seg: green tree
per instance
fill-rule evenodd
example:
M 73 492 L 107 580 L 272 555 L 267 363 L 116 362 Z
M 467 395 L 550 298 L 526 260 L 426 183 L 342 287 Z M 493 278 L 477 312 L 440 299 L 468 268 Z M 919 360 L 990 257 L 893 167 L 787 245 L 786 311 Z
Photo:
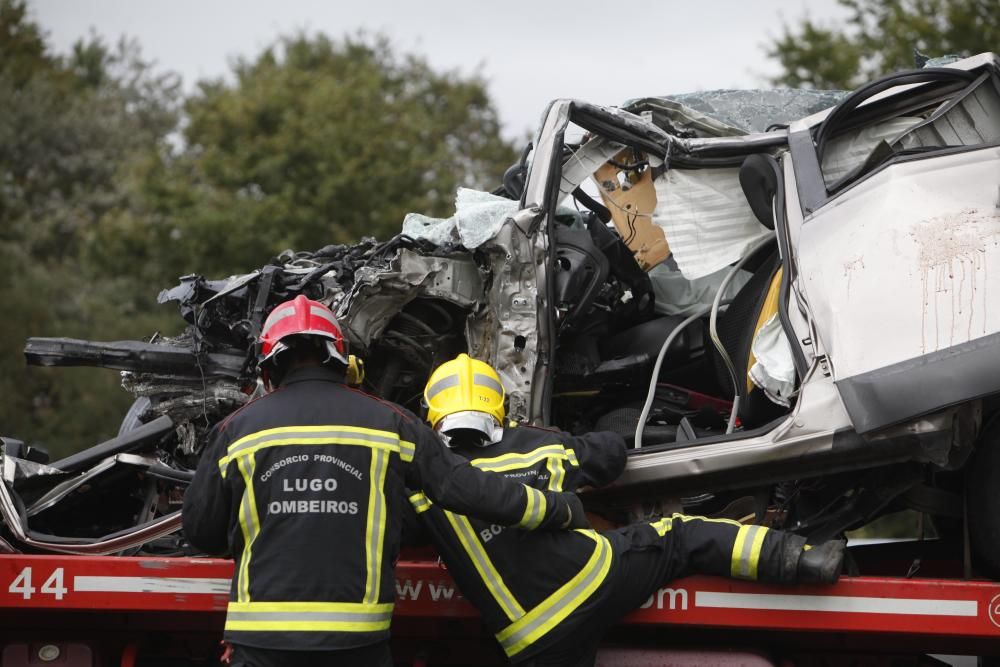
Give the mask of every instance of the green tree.
M 819 24 L 806 16 L 793 26 L 784 24 L 781 35 L 767 47 L 767 54 L 781 65 L 782 73 L 769 81 L 774 85 L 795 87 L 851 89 L 886 73 L 914 67 L 914 50 L 933 56 L 952 54 L 967 56 L 983 52 L 1000 50 L 1000 2 L 996 0 L 837 0 L 850 13 L 844 23 Z
M 255 58 L 236 62 L 232 79 L 203 82 L 185 105 L 184 149 L 164 160 L 148 161 L 133 174 L 144 197 L 141 208 L 129 210 L 108 228 L 102 246 L 113 254 L 138 256 L 163 278 L 183 272 L 216 273 L 246 271 L 287 248 L 314 249 L 330 243 L 351 243 L 366 235 L 385 238 L 398 233 L 405 213 L 450 214 L 457 185 L 492 187 L 516 155 L 499 133 L 499 123 L 482 78 L 434 71 L 421 57 L 396 54 L 382 38 L 349 37 L 339 41 L 302 35 L 284 39 Z
M 89 250 L 104 220 L 131 203 L 124 176 L 140 155 L 159 154 L 178 118 L 177 78 L 153 73 L 140 57 L 136 45 L 124 41 L 111 48 L 95 36 L 79 42 L 69 55 L 52 54 L 39 27 L 30 20 L 24 1 L 0 0 L 0 97 L 5 103 L 0 119 L 0 266 L 0 301 L 7 312 L 0 333 L 0 433 L 46 443 L 55 454 L 62 454 L 113 435 L 131 398 L 120 389 L 116 373 L 91 369 L 55 370 L 26 368 L 21 351 L 28 336 L 55 335 L 112 339 L 144 336 L 169 321 L 154 308 L 155 291 L 133 282 L 129 258 L 118 258 L 114 265 L 91 261 Z
M 456 186 L 493 186 L 515 153 L 500 136 L 498 119 L 480 77 L 433 71 L 421 57 L 395 54 L 383 39 L 307 37 L 285 38 L 255 58 L 236 63 L 231 80 L 206 81 L 182 104 L 176 75 L 158 73 L 143 61 L 136 44 L 123 41 L 112 47 L 93 34 L 64 54 L 53 53 L 42 30 L 31 20 L 24 0 L 0 0 L 0 139 L 0 300 L 8 314 L 0 335 L 0 433 L 46 444 L 58 457 L 114 435 L 131 399 L 118 385 L 118 374 L 103 369 L 27 369 L 21 351 L 28 336 L 65 336 L 99 340 L 142 339 L 156 332 L 175 333 L 182 323 L 171 306 L 157 307 L 156 294 L 186 272 L 217 275 L 254 269 L 285 248 L 311 248 L 398 233 L 405 212 L 450 213 Z

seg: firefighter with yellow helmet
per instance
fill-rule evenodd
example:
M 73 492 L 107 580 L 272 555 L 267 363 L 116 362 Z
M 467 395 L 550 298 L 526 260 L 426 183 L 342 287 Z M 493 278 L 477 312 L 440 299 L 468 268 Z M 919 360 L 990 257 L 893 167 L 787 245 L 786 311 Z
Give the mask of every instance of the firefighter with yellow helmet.
M 805 539 L 793 534 L 738 522 L 677 514 L 608 531 L 581 530 L 558 533 L 529 533 L 447 511 L 418 491 L 408 493 L 418 523 L 436 547 L 465 596 L 476 605 L 512 663 L 520 665 L 592 665 L 603 632 L 673 578 L 698 573 L 778 583 L 832 583 L 839 577 L 845 544 L 836 540 L 805 549 Z M 626 442 L 616 433 L 598 432 L 575 436 L 555 430 L 505 424 L 504 391 L 500 377 L 490 365 L 463 354 L 439 367 L 428 380 L 424 396 L 430 424 L 455 451 L 480 470 L 496 473 L 541 490 L 559 491 L 610 484 L 623 472 L 626 460 Z
M 442 365 L 431 375 L 424 393 L 424 398 L 428 409 L 427 420 L 445 439 L 449 444 L 453 438 L 468 438 L 468 443 L 483 446 L 497 442 L 503 434 L 503 421 L 505 417 L 505 392 L 499 376 L 491 366 L 462 353 L 456 358 Z

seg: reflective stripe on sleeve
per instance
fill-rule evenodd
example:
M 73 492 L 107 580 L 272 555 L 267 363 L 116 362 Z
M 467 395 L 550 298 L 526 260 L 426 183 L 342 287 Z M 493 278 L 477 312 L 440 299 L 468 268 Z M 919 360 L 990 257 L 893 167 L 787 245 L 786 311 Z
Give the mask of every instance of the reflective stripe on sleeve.
M 245 488 L 241 502 L 239 517 L 239 521 L 244 540 L 244 546 L 238 566 L 237 579 L 237 599 L 241 602 L 249 602 L 249 565 L 251 558 L 252 546 L 260 531 L 260 523 L 256 508 L 256 502 L 253 487 L 253 476 L 255 461 L 253 457 L 245 457 L 237 460 L 238 468 L 244 480 Z
M 433 504 L 422 491 L 409 496 L 409 501 L 417 513 L 422 513 L 430 509 Z
M 413 461 L 416 447 L 414 443 L 408 441 L 400 440 L 398 444 L 401 458 L 403 461 L 408 463 Z
M 579 530 L 578 532 L 596 541 L 595 549 L 587 563 L 574 577 L 529 612 L 496 635 L 509 658 L 525 649 L 555 627 L 589 598 L 605 579 L 612 563 L 612 549 L 607 539 L 591 530 Z
M 756 580 L 762 545 L 768 529 L 764 527 L 755 525 L 745 525 L 740 528 L 733 546 L 731 566 L 731 576 L 738 578 Z
M 480 458 L 470 461 L 475 467 L 488 472 L 503 472 L 528 467 L 549 458 L 555 458 L 567 461 L 574 466 L 580 466 L 574 451 L 566 448 L 560 444 L 553 444 L 540 447 L 528 453 L 512 453 L 490 458 Z
M 505 583 L 489 557 L 468 519 L 464 516 L 445 511 L 445 515 L 469 558 L 479 574 L 481 580 L 505 615 L 512 621 L 524 616 L 525 612 Z
M 541 523 L 545 516 L 546 510 L 546 499 L 544 493 L 538 490 L 522 484 L 526 492 L 526 506 L 525 511 L 517 526 L 531 530 L 537 528 Z
M 370 604 L 377 603 L 379 596 L 382 571 L 382 553 L 384 542 L 386 518 L 386 505 L 384 486 L 388 465 L 388 453 L 379 449 L 372 449 L 372 456 L 368 509 L 366 525 L 366 584 L 363 602 Z
M 305 446 L 334 444 L 363 446 L 401 452 L 399 435 L 389 431 L 337 425 L 323 425 L 321 426 L 297 426 L 268 429 L 250 434 L 229 445 L 226 455 L 219 460 L 219 465 L 224 477 L 228 464 L 235 458 L 251 454 L 262 448 L 278 446 L 297 445 Z
M 225 631 L 260 631 L 343 632 L 373 632 L 389 630 L 393 607 L 392 603 L 374 604 L 326 602 L 231 602 L 228 607 Z
M 565 470 L 561 459 L 554 457 L 549 457 L 547 461 L 547 467 L 550 473 L 549 490 L 559 492 L 563 491 L 563 484 L 565 476 Z

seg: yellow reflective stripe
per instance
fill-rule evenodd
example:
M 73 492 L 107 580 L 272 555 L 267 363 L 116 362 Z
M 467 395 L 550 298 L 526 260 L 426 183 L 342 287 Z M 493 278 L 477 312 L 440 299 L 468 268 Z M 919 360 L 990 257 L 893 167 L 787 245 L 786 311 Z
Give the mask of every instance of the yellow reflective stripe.
M 227 631 L 300 631 L 373 632 L 387 630 L 391 621 L 393 603 L 378 604 L 313 602 L 234 602 L 229 605 L 225 627 Z
M 255 432 L 241 438 L 231 444 L 227 448 L 227 454 L 233 455 L 244 446 L 250 442 L 268 438 L 272 436 L 290 434 L 303 434 L 307 436 L 332 432 L 339 432 L 361 436 L 367 436 L 376 441 L 381 440 L 388 444 L 398 443 L 399 438 L 396 432 L 345 425 L 311 425 L 309 426 L 296 426 L 278 427 Z
M 371 622 L 331 621 L 253 621 L 227 620 L 225 624 L 225 630 L 231 632 L 242 631 L 265 632 L 374 632 L 389 630 L 391 623 L 391 618 L 385 621 Z
M 716 523 L 733 525 L 739 527 L 744 527 L 739 522 L 729 519 L 712 518 L 690 515 L 685 515 L 678 513 L 673 513 L 671 516 L 662 518 L 649 524 L 661 537 L 671 530 L 673 521 L 676 519 L 686 522 L 693 521 L 701 521 L 711 523 Z
M 250 455 L 261 449 L 276 446 L 299 445 L 327 445 L 332 444 L 361 446 L 384 449 L 390 451 L 401 452 L 400 442 L 398 434 L 388 431 L 355 427 L 332 425 L 322 426 L 297 426 L 268 429 L 250 434 L 229 445 L 227 452 L 218 462 L 221 473 L 225 478 L 227 465 L 238 456 Z
M 417 513 L 422 513 L 430 509 L 433 504 L 422 491 L 409 496 L 409 501 Z
M 579 466 L 578 460 L 573 450 L 568 450 L 561 444 L 543 446 L 528 453 L 512 453 L 490 458 L 479 458 L 471 461 L 472 465 L 482 470 L 492 472 L 502 472 L 530 466 L 551 457 L 569 461 L 570 465 Z
M 522 651 L 554 628 L 589 598 L 605 579 L 612 563 L 612 549 L 607 539 L 591 530 L 579 530 L 578 533 L 585 535 L 596 542 L 594 551 L 586 564 L 574 577 L 529 612 L 496 635 L 507 655 L 511 657 Z
M 739 529 L 734 543 L 731 560 L 731 576 L 738 578 L 756 580 L 757 572 L 760 554 L 764 538 L 768 529 L 764 527 L 755 525 L 744 525 Z
M 228 466 L 236 459 L 230 459 L 227 457 L 223 457 L 218 463 L 220 470 L 220 475 L 222 479 L 226 479 L 228 472 Z
M 398 444 L 391 445 L 376 443 L 362 439 L 356 438 L 333 437 L 329 438 L 312 438 L 294 437 L 286 439 L 269 440 L 240 451 L 236 456 L 227 456 L 219 461 L 220 469 L 224 470 L 228 463 L 235 458 L 254 454 L 259 450 L 271 447 L 290 446 L 346 445 L 351 446 L 362 446 L 389 452 L 400 452 Z
M 650 525 L 657 533 L 661 538 L 672 529 L 672 518 L 664 518 L 650 524 Z
M 549 490 L 559 492 L 563 490 L 562 486 L 565 476 L 565 471 L 562 460 L 554 457 L 549 457 L 547 463 L 547 467 L 550 473 Z
M 731 557 L 731 575 L 738 578 L 741 574 L 742 568 L 742 560 L 741 558 L 747 534 L 751 526 L 742 526 L 739 530 L 735 539 Z
M 256 460 L 252 457 L 244 457 L 237 461 L 238 468 L 244 480 L 245 488 L 241 501 L 241 508 L 239 514 L 239 520 L 244 539 L 244 547 L 239 564 L 237 588 L 237 597 L 239 601 L 246 602 L 250 600 L 249 589 L 249 565 L 251 557 L 252 545 L 260 531 L 260 523 L 256 508 L 256 502 L 253 487 L 253 474 Z
M 525 611 L 505 583 L 487 553 L 470 522 L 466 517 L 445 510 L 444 514 L 478 573 L 481 580 L 506 616 L 512 621 L 525 615 Z
M 374 604 L 379 599 L 382 568 L 382 552 L 384 541 L 386 518 L 386 506 L 384 486 L 388 465 L 388 456 L 383 450 L 373 449 L 372 453 L 369 498 L 366 525 L 366 583 L 363 603 Z
M 544 493 L 529 486 L 523 485 L 526 492 L 526 506 L 524 514 L 517 525 L 520 527 L 530 530 L 537 528 L 541 523 L 545 516 L 546 512 L 546 499 Z
M 414 443 L 408 441 L 400 440 L 398 444 L 401 458 L 404 462 L 413 462 L 416 447 Z
M 302 601 L 253 601 L 244 603 L 236 602 L 230 602 L 227 609 L 227 613 L 268 612 L 296 612 L 309 613 L 313 612 L 330 613 L 372 614 L 379 613 L 391 614 L 395 605 L 391 602 L 372 604 L 349 602 Z
M 755 534 L 752 543 L 749 564 L 750 578 L 756 580 L 758 576 L 758 568 L 760 556 L 762 549 L 763 542 L 767 533 L 768 529 L 763 527 L 758 527 L 759 529 Z

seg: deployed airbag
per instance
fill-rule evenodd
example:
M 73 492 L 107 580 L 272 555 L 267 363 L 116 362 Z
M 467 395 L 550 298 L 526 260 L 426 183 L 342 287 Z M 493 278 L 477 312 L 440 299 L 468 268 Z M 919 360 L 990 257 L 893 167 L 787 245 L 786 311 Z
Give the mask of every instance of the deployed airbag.
M 675 261 L 685 278 L 692 280 L 710 275 L 739 260 L 748 250 L 773 233 L 758 222 L 747 201 L 738 178 L 738 168 L 725 169 L 671 169 L 654 181 L 657 195 L 657 204 L 652 221 L 663 228 Z

